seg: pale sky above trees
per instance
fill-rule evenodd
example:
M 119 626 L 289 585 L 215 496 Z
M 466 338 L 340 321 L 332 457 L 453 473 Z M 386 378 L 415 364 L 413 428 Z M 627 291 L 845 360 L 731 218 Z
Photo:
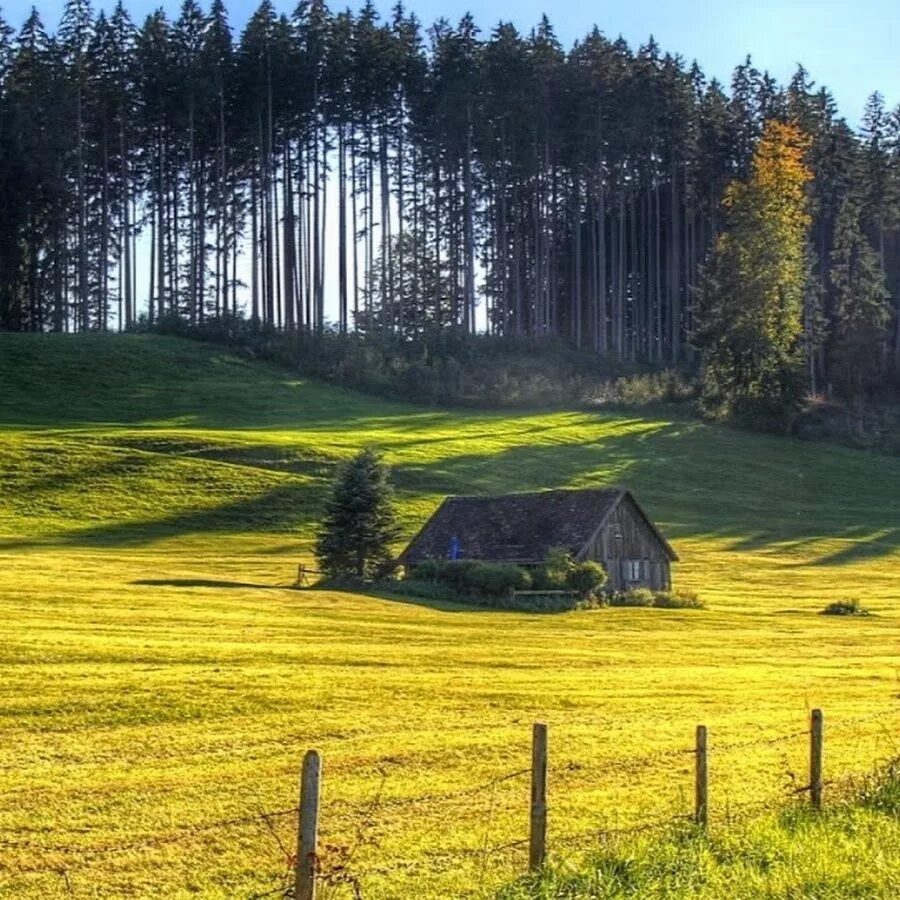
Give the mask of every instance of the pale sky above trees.
M 854 126 L 859 120 L 867 96 L 876 89 L 884 94 L 889 109 L 900 103 L 900 56 L 895 49 L 900 33 L 900 4 L 890 0 L 758 0 L 747 2 L 723 0 L 641 0 L 589 3 L 573 0 L 407 0 L 406 7 L 417 14 L 427 26 L 441 15 L 453 21 L 469 11 L 483 29 L 501 20 L 511 20 L 520 30 L 529 30 L 546 11 L 564 46 L 584 35 L 594 23 L 611 38 L 621 33 L 634 47 L 642 44 L 651 32 L 664 50 L 680 54 L 688 60 L 696 58 L 708 76 L 728 82 L 733 68 L 750 53 L 757 68 L 766 69 L 780 82 L 786 83 L 800 61 L 820 86 L 827 85 L 838 102 L 840 111 Z M 174 18 L 181 0 L 130 0 L 126 5 L 137 24 L 160 5 Z M 17 29 L 30 11 L 32 0 L 9 0 L 1 6 L 4 17 Z M 256 0 L 237 0 L 228 4 L 233 27 L 240 29 L 257 4 Z M 37 4 L 48 28 L 54 28 L 63 8 L 63 0 L 50 0 Z M 386 15 L 393 2 L 382 0 L 375 5 Z M 334 11 L 359 4 L 334 1 Z M 295 4 L 280 0 L 275 7 L 288 11 Z

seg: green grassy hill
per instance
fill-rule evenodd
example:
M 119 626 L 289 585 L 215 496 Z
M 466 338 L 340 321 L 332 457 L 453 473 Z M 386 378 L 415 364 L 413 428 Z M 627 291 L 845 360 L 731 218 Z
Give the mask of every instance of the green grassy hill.
M 526 764 L 529 723 L 539 717 L 551 723 L 554 853 L 566 853 L 565 831 L 582 831 L 613 814 L 625 822 L 682 809 L 691 780 L 687 761 L 622 770 L 613 761 L 684 746 L 701 718 L 710 725 L 713 745 L 797 731 L 810 705 L 823 704 L 835 723 L 884 710 L 887 718 L 868 729 L 836 725 L 827 758 L 835 772 L 866 770 L 889 746 L 897 725 L 896 632 L 900 611 L 900 459 L 659 418 L 583 413 L 434 411 L 347 392 L 208 346 L 154 336 L 0 336 L 0 621 L 5 622 L 0 653 L 0 897 L 96 896 L 247 897 L 276 885 L 285 865 L 278 841 L 258 823 L 165 841 L 187 827 L 293 805 L 298 757 L 311 744 L 324 750 L 329 793 L 322 824 L 333 857 L 349 846 L 366 897 L 459 897 L 521 869 L 521 856 L 488 865 L 471 850 L 521 837 L 527 786 L 514 780 L 461 806 L 399 803 L 399 799 L 454 792 Z M 550 617 L 404 603 L 332 592 L 288 590 L 300 561 L 311 561 L 311 539 L 334 467 L 366 443 L 383 449 L 394 468 L 404 531 L 411 535 L 444 495 L 619 483 L 632 489 L 680 552 L 675 585 L 697 590 L 711 606 L 705 613 L 618 609 Z M 801 739 L 713 760 L 714 820 L 730 804 L 779 793 L 791 772 L 802 771 L 805 748 Z M 817 615 L 827 601 L 856 596 L 878 616 L 837 621 Z M 291 824 L 279 819 L 272 827 L 289 844 Z M 388 802 L 369 814 L 379 789 Z M 466 851 L 451 865 L 440 853 Z M 346 883 L 333 896 L 352 896 Z
M 892 562 L 900 551 L 900 459 L 710 427 L 697 423 L 604 414 L 439 412 L 382 401 L 294 377 L 288 372 L 239 358 L 212 347 L 166 338 L 103 336 L 80 338 L 0 335 L 0 424 L 2 428 L 0 531 L 13 546 L 50 540 L 74 546 L 145 546 L 158 539 L 206 538 L 210 534 L 258 536 L 287 533 L 307 548 L 333 468 L 365 443 L 384 448 L 394 469 L 406 531 L 411 532 L 447 493 L 481 493 L 615 483 L 629 485 L 683 552 L 682 581 L 709 594 L 744 602 L 778 586 L 782 599 L 807 598 L 812 602 L 850 592 L 876 604 L 900 584 Z M 853 566 L 863 566 L 855 583 L 846 579 Z

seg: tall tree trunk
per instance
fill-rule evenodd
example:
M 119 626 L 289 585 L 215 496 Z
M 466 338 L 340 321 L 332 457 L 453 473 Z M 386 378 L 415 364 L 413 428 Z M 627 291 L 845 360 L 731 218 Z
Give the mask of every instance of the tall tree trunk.
M 609 350 L 608 305 L 607 243 L 607 230 L 606 197 L 605 189 L 601 186 L 599 200 L 599 221 L 598 225 L 599 247 L 598 253 L 599 263 L 598 279 L 599 293 L 598 323 L 599 327 L 599 334 L 598 349 L 601 355 L 606 356 Z
M 158 134 L 158 153 L 157 222 L 157 288 L 156 295 L 157 313 L 161 318 L 165 311 L 165 200 L 164 177 L 163 171 L 164 167 L 164 145 L 161 130 Z
M 120 132 L 119 136 L 120 164 L 120 176 L 122 184 L 122 213 L 123 219 L 122 226 L 121 247 L 124 258 L 123 265 L 125 327 L 130 329 L 134 320 L 132 284 L 131 224 L 130 220 L 131 198 L 131 190 L 128 167 L 129 149 L 125 139 L 125 134 L 123 117 L 120 110 Z
M 466 332 L 474 331 L 475 325 L 474 317 L 475 305 L 475 247 L 474 224 L 474 189 L 472 175 L 473 135 L 472 108 L 470 103 L 467 107 L 467 124 L 465 153 L 463 161 L 463 205 L 464 227 L 463 241 L 464 245 L 464 328 Z
M 282 194 L 283 198 L 283 271 L 284 295 L 284 317 L 285 327 L 292 331 L 296 325 L 295 276 L 295 249 L 294 242 L 295 234 L 291 147 L 289 140 L 285 139 L 283 153 L 284 157 Z
M 206 235 L 207 214 L 206 201 L 207 192 L 206 177 L 207 160 L 205 154 L 200 157 L 199 164 L 197 195 L 197 259 L 195 281 L 195 292 L 196 308 L 198 320 L 202 323 L 205 319 L 206 285 L 206 256 L 207 252 Z
M 76 93 L 77 184 L 78 221 L 77 226 L 78 258 L 78 298 L 80 309 L 81 328 L 85 331 L 89 329 L 89 305 L 87 243 L 86 231 L 87 223 L 87 201 L 85 183 L 84 137 L 83 124 L 83 97 L 81 63 L 79 58 L 77 78 L 78 82 Z
M 260 320 L 259 261 L 258 199 L 258 191 L 257 186 L 258 178 L 255 169 L 251 177 L 251 258 L 250 262 L 251 270 L 251 314 L 253 322 L 258 324 Z
M 351 156 L 350 160 L 351 176 L 351 214 L 352 224 L 351 243 L 353 262 L 353 305 L 354 327 L 358 327 L 359 319 L 360 280 L 358 244 L 358 225 L 359 221 L 357 171 L 358 162 L 357 157 L 357 140 L 355 129 L 351 125 Z
M 189 97 L 188 106 L 188 162 L 187 169 L 188 191 L 188 208 L 187 212 L 188 228 L 188 275 L 187 294 L 188 316 L 192 325 L 196 325 L 198 320 L 197 299 L 198 230 L 200 225 L 197 220 L 194 149 L 194 106 L 193 97 Z
M 670 359 L 674 364 L 681 359 L 681 291 L 680 287 L 681 271 L 681 218 L 678 187 L 677 166 L 673 160 L 671 167 L 670 178 L 670 251 L 669 293 Z
M 346 334 L 348 327 L 348 294 L 347 271 L 347 233 L 346 182 L 345 135 L 343 123 L 339 123 L 337 128 L 338 182 L 338 273 L 339 331 Z

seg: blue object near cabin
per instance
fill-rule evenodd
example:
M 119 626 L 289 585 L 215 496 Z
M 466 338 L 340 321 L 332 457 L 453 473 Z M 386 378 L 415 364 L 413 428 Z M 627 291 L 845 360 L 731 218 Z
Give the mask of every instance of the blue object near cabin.
M 454 536 L 451 539 L 449 548 L 448 557 L 451 560 L 458 560 L 460 557 L 460 543 L 458 537 Z

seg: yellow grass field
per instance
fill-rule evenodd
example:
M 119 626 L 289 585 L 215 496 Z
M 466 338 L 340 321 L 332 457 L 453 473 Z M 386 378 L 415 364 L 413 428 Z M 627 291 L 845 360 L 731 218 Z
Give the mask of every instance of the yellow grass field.
M 299 762 L 309 746 L 324 753 L 323 898 L 485 897 L 524 868 L 528 791 L 527 768 L 532 721 L 547 721 L 550 731 L 550 846 L 554 858 L 576 861 L 594 843 L 586 833 L 690 812 L 693 727 L 710 726 L 712 829 L 769 803 L 782 804 L 805 781 L 807 715 L 815 705 L 826 712 L 826 778 L 866 771 L 900 745 L 900 459 L 650 417 L 579 412 L 488 413 L 423 410 L 347 393 L 206 347 L 158 338 L 35 339 L 0 336 L 0 479 L 0 897 L 279 897 L 293 848 Z M 367 443 L 384 449 L 394 468 L 404 529 L 410 535 L 444 495 L 617 483 L 631 487 L 682 555 L 674 579 L 708 601 L 707 611 L 612 609 L 554 615 L 531 615 L 292 588 L 298 562 L 311 562 L 311 536 L 334 466 Z M 854 596 L 875 614 L 867 618 L 822 617 L 825 603 Z

